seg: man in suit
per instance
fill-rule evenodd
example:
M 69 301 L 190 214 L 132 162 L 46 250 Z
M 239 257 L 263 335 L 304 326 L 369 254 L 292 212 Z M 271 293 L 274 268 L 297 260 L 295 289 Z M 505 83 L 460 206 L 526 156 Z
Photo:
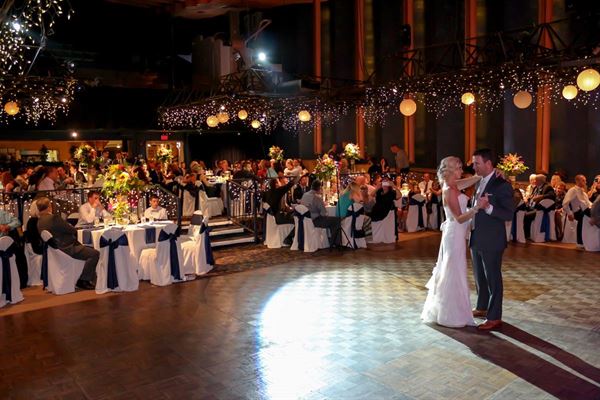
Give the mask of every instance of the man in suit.
M 539 202 L 545 199 L 550 199 L 555 201 L 556 197 L 556 194 L 553 188 L 546 181 L 546 176 L 542 174 L 537 174 L 535 178 L 535 186 L 532 191 L 531 196 L 527 200 L 529 207 L 533 209 Z M 524 226 L 526 238 L 529 238 L 530 234 L 531 225 L 534 219 L 537 211 L 533 210 L 527 212 L 524 217 Z
M 49 231 L 55 240 L 60 250 L 72 257 L 79 260 L 85 260 L 83 271 L 77 282 L 78 287 L 85 290 L 92 290 L 95 288 L 96 268 L 99 258 L 99 252 L 93 248 L 85 246 L 77 241 L 77 230 L 58 215 L 52 215 L 52 205 L 50 201 L 47 197 L 41 197 L 36 203 L 39 214 L 39 218 L 37 228 L 40 233 L 45 230 Z
M 293 193 L 293 203 L 299 203 L 301 200 L 304 194 L 310 190 L 308 183 L 309 179 L 309 175 L 303 175 L 300 179 L 298 183 L 294 188 Z
M 476 307 L 473 312 L 474 317 L 485 317 L 486 321 L 477 327 L 481 330 L 489 330 L 498 328 L 502 323 L 502 311 L 503 287 L 501 269 L 503 253 L 507 245 L 505 226 L 505 221 L 512 221 L 514 213 L 513 190 L 512 185 L 496 173 L 493 162 L 494 158 L 491 149 L 481 149 L 474 153 L 472 159 L 476 174 L 482 177 L 471 203 L 477 205 L 480 209 L 472 221 L 472 229 L 470 237 L 470 246 L 475 279 L 478 296 Z
M 301 200 L 301 204 L 307 207 L 310 213 L 314 226 L 321 228 L 329 228 L 331 233 L 331 245 L 339 246 L 341 243 L 341 239 L 339 233 L 341 225 L 341 219 L 338 217 L 328 215 L 324 202 L 321 196 L 322 192 L 321 182 L 318 180 L 312 181 L 311 190 L 304 194 Z

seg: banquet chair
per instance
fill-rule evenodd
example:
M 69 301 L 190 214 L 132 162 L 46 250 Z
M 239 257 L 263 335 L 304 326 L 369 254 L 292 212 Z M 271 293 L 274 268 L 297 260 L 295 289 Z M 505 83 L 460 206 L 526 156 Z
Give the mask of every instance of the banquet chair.
M 25 241 L 24 252 L 28 268 L 28 286 L 39 286 L 43 284 L 40 278 L 41 274 L 42 255 L 34 252 L 31 243 Z
M 582 224 L 582 233 L 583 245 L 586 251 L 595 252 L 600 251 L 600 229 L 595 225 L 590 225 L 590 213 L 591 209 L 587 208 L 584 212 Z
M 355 249 L 360 248 L 367 248 L 365 235 L 363 228 L 365 217 L 364 208 L 361 203 L 354 203 L 349 206 L 347 216 L 342 220 L 341 225 L 345 234 L 342 237 L 342 245 L 351 247 Z
M 536 213 L 535 218 L 531 225 L 530 232 L 530 237 L 533 242 L 541 242 L 554 241 L 556 240 L 555 221 L 555 204 L 554 200 L 548 199 L 544 199 L 534 206 Z
M 296 205 L 294 208 L 295 234 L 291 248 L 291 250 L 300 250 L 306 252 L 314 252 L 321 249 L 330 247 L 326 228 L 321 228 L 315 227 L 310 216 L 310 213 L 307 207 L 303 205 Z
M 79 213 L 72 213 L 68 215 L 66 219 L 68 223 L 74 226 L 76 225 L 79 219 L 80 215 Z
M 442 205 L 440 199 L 439 200 L 436 195 L 431 202 L 431 214 L 428 215 L 428 222 L 427 227 L 433 230 L 439 230 L 441 226 L 443 213 L 442 212 Z
M 175 224 L 170 224 L 161 228 L 158 237 L 156 247 L 142 250 L 139 262 L 143 276 L 149 276 L 152 284 L 158 286 L 164 286 L 185 280 L 185 275 L 183 269 L 183 259 L 182 255 L 181 244 L 178 233 L 178 226 Z
M 268 203 L 264 202 L 262 208 L 263 208 L 264 226 L 263 230 L 264 244 L 269 248 L 280 248 L 284 246 L 284 240 L 290 233 L 295 226 L 292 224 L 277 224 L 273 211 Z
M 50 292 L 59 295 L 75 292 L 75 285 L 80 276 L 84 268 L 85 260 L 78 260 L 70 256 L 59 249 L 52 235 L 49 231 L 45 230 L 40 233 L 43 243 L 43 249 L 41 272 L 41 277 L 44 287 Z
M 0 238 L 0 307 L 2 307 L 9 303 L 14 304 L 23 300 L 23 296 L 20 289 L 20 279 L 16 264 L 15 249 L 17 245 L 11 237 L 5 236 Z
M 186 275 L 203 275 L 210 271 L 215 264 L 210 241 L 210 228 L 208 225 L 208 219 L 204 219 L 202 215 L 198 214 L 194 214 L 190 224 L 191 233 L 188 240 L 182 242 L 181 246 L 183 261 L 183 270 Z
M 426 227 L 427 215 L 427 211 L 425 205 L 426 200 L 424 196 L 420 194 L 416 194 L 411 198 L 409 199 L 409 203 L 407 216 L 406 223 L 406 228 L 407 232 L 414 232 L 424 230 Z
M 568 218 L 567 214 L 572 214 L 578 212 L 582 207 L 578 199 L 574 199 L 565 207 L 563 207 L 564 212 L 563 213 L 563 226 L 564 232 L 562 242 L 565 243 L 573 244 L 577 243 L 577 235 L 578 221 L 574 219 L 572 221 Z M 566 211 L 570 211 L 567 213 Z
M 507 227 L 508 231 L 508 241 L 512 240 L 514 242 L 522 243 L 526 243 L 524 223 L 524 219 L 527 208 L 527 204 L 521 200 L 515 210 L 512 222 L 508 222 Z
M 97 294 L 101 294 L 113 291 L 134 291 L 138 289 L 139 283 L 135 261 L 132 256 L 126 234 L 120 229 L 108 229 L 101 234 L 99 246 L 100 258 L 96 269 L 97 275 L 96 287 L 95 289 Z
M 396 233 L 396 229 L 395 220 L 396 214 L 395 209 L 392 209 L 384 219 L 380 221 L 371 221 L 372 231 L 372 239 L 369 243 L 395 243 L 397 239 Z

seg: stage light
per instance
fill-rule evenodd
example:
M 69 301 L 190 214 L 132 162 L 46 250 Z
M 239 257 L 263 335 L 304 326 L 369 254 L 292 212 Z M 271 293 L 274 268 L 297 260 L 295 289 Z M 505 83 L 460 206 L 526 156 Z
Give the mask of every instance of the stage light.
M 600 84 L 600 73 L 592 68 L 590 68 L 585 70 L 580 73 L 577 78 L 577 86 L 582 90 L 586 91 L 590 91 L 596 89 Z
M 248 116 L 248 112 L 245 110 L 243 109 L 238 112 L 238 118 L 241 120 L 245 120 Z
M 266 53 L 261 51 L 261 52 L 258 53 L 258 60 L 261 62 L 265 62 L 267 60 L 267 56 Z
M 532 101 L 532 97 L 530 93 L 526 91 L 518 91 L 515 95 L 513 99 L 513 102 L 516 107 L 520 109 L 524 109 L 528 108 L 531 105 Z
M 470 105 L 470 104 L 474 103 L 475 99 L 475 95 L 470 92 L 465 92 L 461 97 L 461 102 L 466 105 Z
M 562 93 L 563 97 L 568 100 L 572 100 L 573 99 L 577 96 L 578 92 L 578 90 L 576 86 L 572 85 L 568 85 L 563 88 Z
M 74 132 L 71 132 L 71 137 L 75 138 L 78 137 L 78 133 L 76 131 L 72 131 Z
M 310 121 L 311 117 L 310 113 L 308 111 L 304 110 L 303 110 L 298 113 L 298 119 L 302 122 L 306 122 Z
M 403 116 L 409 116 L 413 115 L 416 111 L 417 110 L 417 106 L 414 100 L 410 99 L 403 99 L 399 106 L 399 110 Z

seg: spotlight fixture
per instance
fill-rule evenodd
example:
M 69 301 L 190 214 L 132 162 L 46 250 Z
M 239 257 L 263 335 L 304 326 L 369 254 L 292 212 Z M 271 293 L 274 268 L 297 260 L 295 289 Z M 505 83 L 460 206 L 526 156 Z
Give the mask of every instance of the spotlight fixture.
M 267 60 L 267 56 L 266 53 L 261 51 L 261 52 L 258 53 L 258 60 L 261 62 L 265 62 Z
M 71 133 L 71 137 L 75 138 L 78 137 L 78 132 L 74 131 L 72 132 Z

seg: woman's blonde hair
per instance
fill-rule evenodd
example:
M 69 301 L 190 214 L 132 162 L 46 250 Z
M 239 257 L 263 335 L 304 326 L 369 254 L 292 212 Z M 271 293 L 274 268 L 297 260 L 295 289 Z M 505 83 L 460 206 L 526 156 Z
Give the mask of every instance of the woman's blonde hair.
M 437 171 L 437 176 L 440 184 L 443 184 L 450 176 L 454 174 L 456 170 L 462 166 L 462 161 L 458 157 L 450 156 L 441 160 L 440 164 Z

